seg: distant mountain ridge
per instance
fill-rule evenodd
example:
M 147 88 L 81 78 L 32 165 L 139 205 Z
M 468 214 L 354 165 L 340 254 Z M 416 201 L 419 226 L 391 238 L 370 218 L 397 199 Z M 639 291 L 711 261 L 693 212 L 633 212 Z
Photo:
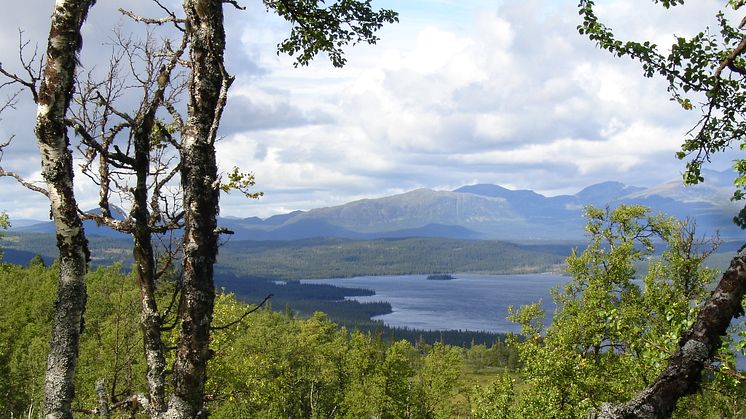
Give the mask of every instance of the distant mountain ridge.
M 293 240 L 318 237 L 334 237 L 352 239 L 364 239 L 418 237 L 439 237 L 467 239 L 532 240 L 565 240 L 582 238 L 584 222 L 582 215 L 584 205 L 615 207 L 621 203 L 645 205 L 667 214 L 696 220 L 700 232 L 710 234 L 718 230 L 723 238 L 735 238 L 744 236 L 731 222 L 739 207 L 729 200 L 732 188 L 726 173 L 706 173 L 708 183 L 685 187 L 677 180 L 647 188 L 626 185 L 618 182 L 602 182 L 585 188 L 575 194 L 548 197 L 530 190 L 512 190 L 496 185 L 485 184 L 467 185 L 451 191 L 420 189 L 381 198 L 358 200 L 341 205 L 276 215 L 263 220 L 257 217 L 239 218 L 221 218 L 218 223 L 234 232 L 233 240 Z M 88 234 L 113 237 L 122 235 L 87 221 L 85 227 Z M 15 228 L 15 231 L 54 232 L 52 222 Z

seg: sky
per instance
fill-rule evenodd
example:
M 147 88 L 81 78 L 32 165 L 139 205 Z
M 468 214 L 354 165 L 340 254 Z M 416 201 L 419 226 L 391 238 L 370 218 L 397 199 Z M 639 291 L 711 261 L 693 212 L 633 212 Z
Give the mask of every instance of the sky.
M 549 196 L 574 193 L 589 185 L 610 179 L 638 186 L 651 186 L 679 177 L 684 165 L 673 156 L 699 115 L 668 100 L 665 81 L 644 78 L 638 63 L 606 53 L 576 32 L 579 19 L 576 0 L 375 0 L 372 5 L 398 10 L 400 22 L 381 29 L 378 44 L 347 47 L 347 67 L 338 70 L 322 55 L 307 67 L 294 68 L 292 58 L 276 54 L 276 46 L 289 32 L 289 24 L 267 12 L 259 0 L 240 0 L 248 9 L 242 12 L 226 6 L 227 69 L 236 76 L 221 126 L 216 158 L 223 173 L 235 166 L 254 173 L 262 198 L 250 201 L 237 192 L 221 196 L 221 215 L 238 217 L 263 216 L 335 205 L 359 199 L 381 197 L 420 188 L 447 190 L 474 183 L 491 183 L 514 189 L 531 189 Z M 714 22 L 714 15 L 725 1 L 699 0 L 667 11 L 649 0 L 598 0 L 598 13 L 619 37 L 670 45 L 675 35 L 689 35 Z M 147 0 L 128 1 L 98 0 L 83 29 L 82 71 L 97 71 L 106 66 L 113 27 L 141 34 L 143 28 L 122 17 L 115 9 L 123 5 L 143 15 L 162 17 L 162 13 Z M 30 2 L 6 2 L 0 15 L 0 63 L 17 72 L 19 28 L 30 45 L 44 49 L 53 0 L 34 0 Z M 0 139 L 14 137 L 12 145 L 3 153 L 1 166 L 33 180 L 40 180 L 38 148 L 33 133 L 34 106 L 25 95 L 14 109 L 0 115 Z M 49 213 L 47 200 L 5 178 L 0 180 L 0 208 L 16 219 L 46 219 Z M 75 193 L 82 209 L 95 207 L 98 198 L 96 186 L 78 173 Z M 715 160 L 710 167 L 721 171 L 731 164 L 727 155 Z M 15 91 L 7 86 L 0 90 L 1 99 Z

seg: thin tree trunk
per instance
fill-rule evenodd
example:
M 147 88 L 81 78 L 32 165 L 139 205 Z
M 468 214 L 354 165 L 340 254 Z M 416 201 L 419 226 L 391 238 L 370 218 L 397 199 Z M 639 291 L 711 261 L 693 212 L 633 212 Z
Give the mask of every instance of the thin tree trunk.
M 223 60 L 225 41 L 222 0 L 184 0 L 184 7 L 190 39 L 191 78 L 189 84 L 188 120 L 181 140 L 181 178 L 184 196 L 185 221 L 183 251 L 183 280 L 180 310 L 181 329 L 173 368 L 174 389 L 169 404 L 168 417 L 182 418 L 207 416 L 203 408 L 207 361 L 210 357 L 209 340 L 215 294 L 213 278 L 213 267 L 217 254 L 218 235 L 216 231 L 219 191 L 214 143 L 217 129 L 230 79 L 225 75 Z
M 47 184 L 51 203 L 51 213 L 54 219 L 59 256 L 60 276 L 52 328 L 52 335 L 45 379 L 45 415 L 49 418 L 72 418 L 71 406 L 74 396 L 74 377 L 86 299 L 84 279 L 89 258 L 88 247 L 74 197 L 72 160 L 64 118 L 67 112 L 72 94 L 77 52 L 82 46 L 80 29 L 94 0 L 57 0 L 51 20 L 45 64 L 39 89 L 35 130 L 40 150 L 43 176 Z
M 134 239 L 133 256 L 136 268 L 136 279 L 140 289 L 141 305 L 140 321 L 141 325 L 147 370 L 146 374 L 149 396 L 149 404 L 148 409 L 152 418 L 166 411 L 167 406 L 165 400 L 165 369 L 166 363 L 161 335 L 162 321 L 155 298 L 155 277 L 156 273 L 155 258 L 151 240 L 151 233 L 148 223 L 149 215 L 147 207 L 147 187 L 146 182 L 149 166 L 149 148 L 148 137 L 146 134 L 144 148 L 136 138 L 136 147 L 135 168 L 137 172 L 137 185 L 134 192 L 134 197 L 131 215 L 136 223 L 132 233 Z
M 705 303 L 698 315 L 695 323 L 680 341 L 680 348 L 669 360 L 669 365 L 651 386 L 642 391 L 630 402 L 617 406 L 603 406 L 601 413 L 592 413 L 588 418 L 611 419 L 653 418 L 669 418 L 673 412 L 679 399 L 698 390 L 703 370 L 707 362 L 710 362 L 721 343 L 733 318 L 743 314 L 742 300 L 746 290 L 746 246 L 744 246 L 733 259 L 710 298 Z
M 141 325 L 147 369 L 146 376 L 149 394 L 149 402 L 148 411 L 151 417 L 159 417 L 167 411 L 165 396 L 165 349 L 161 335 L 163 320 L 159 313 L 155 296 L 156 280 L 156 264 L 152 241 L 152 229 L 150 225 L 150 214 L 148 208 L 148 178 L 150 174 L 151 133 L 155 124 L 156 112 L 161 105 L 170 74 L 176 64 L 181 53 L 177 53 L 169 64 L 160 70 L 158 84 L 153 99 L 139 116 L 133 136 L 135 155 L 133 168 L 136 175 L 136 185 L 133 195 L 133 203 L 130 214 L 135 223 L 132 232 L 134 241 L 133 258 L 137 268 L 136 275 L 141 297 Z

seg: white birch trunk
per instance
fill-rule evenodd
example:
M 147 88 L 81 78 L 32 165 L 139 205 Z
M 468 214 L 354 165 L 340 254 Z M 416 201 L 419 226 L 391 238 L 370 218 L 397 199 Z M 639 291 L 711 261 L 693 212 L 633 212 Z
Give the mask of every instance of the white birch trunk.
M 190 52 L 191 72 L 187 121 L 181 143 L 181 178 L 184 194 L 185 221 L 184 238 L 183 282 L 180 309 L 181 330 L 173 370 L 174 387 L 166 417 L 181 418 L 205 417 L 208 413 L 203 409 L 207 362 L 210 358 L 209 341 L 215 294 L 213 279 L 213 265 L 217 256 L 218 235 L 216 228 L 219 194 L 214 142 L 228 86 L 230 82 L 224 71 L 223 58 L 225 43 L 222 0 L 185 0 L 183 4 L 190 38 Z
M 47 184 L 51 207 L 51 213 L 55 223 L 60 269 L 59 283 L 52 327 L 52 336 L 45 379 L 45 417 L 50 418 L 72 418 L 71 406 L 74 396 L 74 377 L 86 298 L 85 284 L 83 278 L 86 272 L 89 254 L 73 191 L 73 176 L 72 159 L 64 119 L 71 99 L 76 65 L 76 54 L 82 45 L 80 29 L 94 0 L 57 0 L 52 15 L 45 64 L 39 89 L 35 130 L 41 154 L 42 174 Z

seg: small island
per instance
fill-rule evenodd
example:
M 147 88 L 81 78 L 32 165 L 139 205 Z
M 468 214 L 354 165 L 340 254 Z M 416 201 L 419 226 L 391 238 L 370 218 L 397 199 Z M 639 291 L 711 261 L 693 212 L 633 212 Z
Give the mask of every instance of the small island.
M 452 275 L 448 274 L 430 274 L 432 275 L 428 275 L 426 279 L 429 280 L 450 280 L 455 279 Z

